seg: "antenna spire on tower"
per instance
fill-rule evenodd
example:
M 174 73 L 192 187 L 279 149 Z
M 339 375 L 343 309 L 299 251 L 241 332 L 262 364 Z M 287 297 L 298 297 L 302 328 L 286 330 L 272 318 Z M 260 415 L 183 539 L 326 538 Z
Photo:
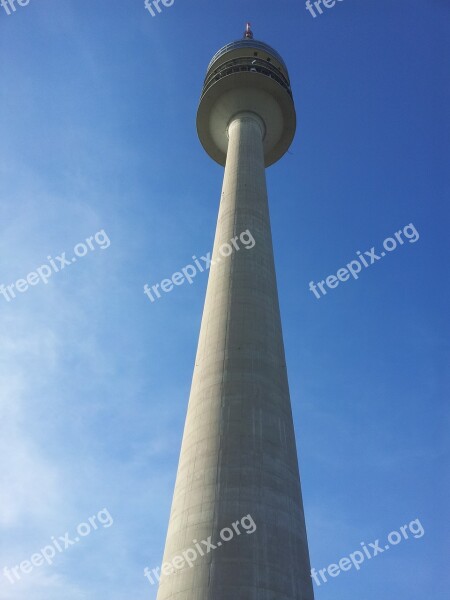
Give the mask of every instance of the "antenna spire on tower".
M 246 24 L 246 29 L 244 33 L 244 38 L 247 39 L 253 39 L 253 33 L 251 29 L 251 25 L 248 21 Z

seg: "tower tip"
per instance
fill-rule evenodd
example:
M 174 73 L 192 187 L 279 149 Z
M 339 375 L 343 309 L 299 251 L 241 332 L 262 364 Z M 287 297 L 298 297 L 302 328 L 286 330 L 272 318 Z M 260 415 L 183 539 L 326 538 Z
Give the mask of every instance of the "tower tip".
M 244 34 L 244 39 L 253 39 L 253 33 L 251 29 L 251 25 L 248 21 L 246 24 L 246 28 Z

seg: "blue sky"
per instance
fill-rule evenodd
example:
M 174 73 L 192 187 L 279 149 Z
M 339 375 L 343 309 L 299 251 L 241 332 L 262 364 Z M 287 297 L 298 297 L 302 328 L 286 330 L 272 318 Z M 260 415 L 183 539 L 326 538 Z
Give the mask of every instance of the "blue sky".
M 241 36 L 246 20 L 251 20 L 256 37 L 277 48 L 288 64 L 298 116 L 297 134 L 289 153 L 267 172 L 279 291 L 312 563 L 319 570 L 418 517 L 425 531 L 423 538 L 404 541 L 383 555 L 316 588 L 316 600 L 358 598 L 362 600 L 444 598 L 449 584 L 444 562 L 446 436 L 448 275 L 449 119 L 449 3 L 445 0 L 343 0 L 314 19 L 300 0 L 207 2 L 178 0 L 153 19 L 141 1 L 35 0 L 8 16 L 0 6 L 0 229 L 0 283 L 11 284 L 63 252 L 72 257 L 74 246 L 104 229 L 111 245 L 94 251 L 8 302 L 0 295 L 0 482 L 0 568 L 15 566 L 105 507 L 115 520 L 112 527 L 98 529 L 56 558 L 52 566 L 40 566 L 13 585 L 0 573 L 1 600 L 155 599 L 156 591 L 143 576 L 143 569 L 161 562 L 207 278 L 205 273 L 152 304 L 142 292 L 144 283 L 155 284 L 211 249 L 223 171 L 204 152 L 196 136 L 195 115 L 206 66 L 217 48 Z M 322 281 L 357 256 L 412 222 L 420 236 L 317 300 L 308 288 L 309 281 Z

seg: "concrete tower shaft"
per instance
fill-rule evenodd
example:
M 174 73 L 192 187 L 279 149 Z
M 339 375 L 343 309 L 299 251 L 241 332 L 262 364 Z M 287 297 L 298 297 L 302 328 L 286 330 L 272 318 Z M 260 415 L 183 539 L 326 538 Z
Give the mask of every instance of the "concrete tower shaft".
M 168 563 L 198 542 L 209 539 L 217 548 L 197 557 L 192 563 L 163 569 L 157 600 L 313 600 L 308 550 L 278 300 L 264 166 L 277 148 L 264 145 L 273 120 L 263 117 L 254 105 L 224 118 L 227 139 L 225 171 L 212 258 L 192 383 L 163 561 Z M 248 230 L 255 241 L 254 246 L 234 251 L 227 257 L 219 249 Z M 241 528 L 228 542 L 221 539 L 220 532 L 248 515 L 257 527 L 252 533 Z

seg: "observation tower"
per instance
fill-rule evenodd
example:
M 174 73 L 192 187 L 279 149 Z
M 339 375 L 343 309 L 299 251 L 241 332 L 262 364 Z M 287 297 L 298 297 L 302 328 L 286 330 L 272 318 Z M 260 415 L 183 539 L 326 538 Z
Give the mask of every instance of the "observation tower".
M 211 265 L 162 568 L 157 600 L 314 600 L 307 540 L 280 317 L 265 176 L 265 168 L 279 160 L 289 148 L 295 134 L 296 116 L 287 67 L 279 53 L 265 43 L 255 40 L 248 23 L 243 39 L 226 45 L 214 55 L 208 67 L 197 115 L 198 136 L 207 154 L 225 168 Z M 175 558 L 185 556 L 189 548 L 197 555 L 190 561 Z M 255 241 L 253 246 L 243 244 L 243 231 Z

